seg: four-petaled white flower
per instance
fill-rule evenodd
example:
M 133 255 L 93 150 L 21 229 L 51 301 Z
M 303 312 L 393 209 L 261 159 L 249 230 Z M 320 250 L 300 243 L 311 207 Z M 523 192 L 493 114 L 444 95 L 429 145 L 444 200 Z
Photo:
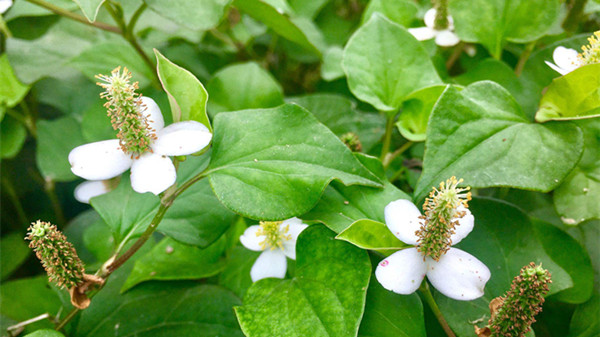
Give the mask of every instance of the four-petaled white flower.
M 425 13 L 424 20 L 426 27 L 410 28 L 408 30 L 414 37 L 420 41 L 428 40 L 434 38 L 437 45 L 444 47 L 452 47 L 460 42 L 459 38 L 453 31 L 454 28 L 452 16 L 448 16 L 448 28 L 441 30 L 436 30 L 435 25 L 436 9 L 432 8 Z
M 0 14 L 2 14 L 4 13 L 12 6 L 13 2 L 12 0 L 0 0 Z
M 546 64 L 556 71 L 562 75 L 565 75 L 581 66 L 581 61 L 578 56 L 578 52 L 574 49 L 566 48 L 562 46 L 559 46 L 553 50 L 553 56 L 554 64 L 545 60 Z
M 410 294 L 417 290 L 426 275 L 434 287 L 445 296 L 458 300 L 471 300 L 481 297 L 484 292 L 484 288 L 491 275 L 489 270 L 483 263 L 473 256 L 457 248 L 451 248 L 436 261 L 429 257 L 425 257 L 415 247 L 401 250 L 389 256 L 379 263 L 375 273 L 377 279 L 384 288 L 400 294 Z M 385 218 L 387 226 L 396 237 L 408 244 L 417 245 L 418 238 L 415 233 L 420 229 L 422 220 L 420 211 L 413 203 L 407 200 L 397 200 L 387 205 L 385 209 Z M 461 206 L 457 210 L 466 214 L 457 221 L 461 225 L 455 227 L 455 233 L 450 236 L 453 245 L 458 243 L 470 233 L 474 225 L 474 218 L 468 209 Z
M 250 274 L 253 282 L 269 277 L 280 278 L 284 278 L 287 270 L 287 263 L 286 256 L 292 259 L 296 260 L 296 242 L 298 235 L 309 226 L 304 224 L 301 219 L 294 217 L 281 222 L 261 222 L 260 225 L 255 225 L 248 227 L 240 238 L 240 242 L 247 248 L 254 251 L 262 251 L 252 267 Z
M 118 139 L 101 141 L 87 144 L 77 147 L 71 151 L 68 158 L 71 165 L 71 169 L 74 174 L 88 180 L 105 180 L 118 176 L 131 167 L 131 184 L 133 189 L 139 193 L 151 192 L 158 195 L 176 182 L 176 171 L 172 161 L 168 156 L 188 155 L 200 151 L 210 143 L 212 135 L 206 126 L 196 121 L 183 121 L 164 127 L 164 121 L 159 106 L 150 98 L 142 96 L 141 100 L 146 109 L 142 111 L 149 123 L 156 133 L 156 139 L 150 144 L 151 152 L 146 152 L 137 157 L 123 151 Z

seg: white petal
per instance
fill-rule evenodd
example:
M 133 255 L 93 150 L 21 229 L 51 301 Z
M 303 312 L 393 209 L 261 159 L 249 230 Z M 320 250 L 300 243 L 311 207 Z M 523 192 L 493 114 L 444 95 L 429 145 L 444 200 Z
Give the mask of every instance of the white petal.
M 279 278 L 284 278 L 286 273 L 287 267 L 287 261 L 285 256 L 281 250 L 277 249 L 273 250 L 265 250 L 257 259 L 252 267 L 250 272 L 252 281 L 255 282 L 261 279 L 270 277 Z
M 292 259 L 296 260 L 296 245 L 297 239 L 300 233 L 308 227 L 308 225 L 303 223 L 301 219 L 295 217 L 290 219 L 289 219 L 282 222 L 281 226 L 289 226 L 288 229 L 287 235 L 290 235 L 290 240 L 286 240 L 282 242 L 283 247 L 283 251 L 286 256 Z
M 212 137 L 212 135 L 208 129 L 201 123 L 194 121 L 184 121 L 169 125 L 157 133 L 157 138 L 152 147 L 156 153 L 170 156 L 185 155 L 191 154 L 199 151 L 208 145 Z
M 461 218 L 457 219 L 455 217 L 452 221 L 458 220 L 459 225 L 455 227 L 455 233 L 451 235 L 451 241 L 453 246 L 458 243 L 464 238 L 473 230 L 474 224 L 474 217 L 470 211 L 470 210 L 461 205 L 458 207 L 458 211 L 464 211 L 465 215 Z
M 430 28 L 433 29 L 435 25 L 435 19 L 437 12 L 435 8 L 431 8 L 425 13 L 424 18 L 425 25 Z
M 485 285 L 490 278 L 490 271 L 483 263 L 473 256 L 457 248 L 451 248 L 448 252 L 440 258 L 438 262 L 428 259 L 427 277 L 434 287 L 444 295 L 453 299 L 466 301 L 475 299 L 481 297 L 484 293 Z
M 147 117 L 149 123 L 152 128 L 157 132 L 164 128 L 164 121 L 163 116 L 159 107 L 153 99 L 142 95 L 141 99 L 142 105 L 145 107 L 142 107 L 144 116 Z
M 2 14 L 4 13 L 12 6 L 13 2 L 12 0 L 0 0 L 0 14 Z
M 418 252 L 416 248 L 409 248 L 399 251 L 391 255 L 379 263 L 375 272 L 376 277 L 380 284 L 386 289 L 399 294 L 410 294 L 418 289 L 426 273 L 427 264 L 423 260 L 423 256 Z
M 435 37 L 436 33 L 437 32 L 428 27 L 420 27 L 416 28 L 409 28 L 408 30 L 417 40 L 422 41 L 431 39 Z
M 436 36 L 435 41 L 438 46 L 446 47 L 450 47 L 454 46 L 460 42 L 460 40 L 456 34 L 449 30 L 442 30 L 444 31 L 439 31 Z
M 567 73 L 560 73 L 564 75 L 569 72 L 574 70 L 580 66 L 580 63 L 578 59 L 578 53 L 576 50 L 559 46 L 553 52 L 553 59 L 557 67 L 563 69 Z
M 76 187 L 74 191 L 74 195 L 76 200 L 82 203 L 88 203 L 89 205 L 89 200 L 94 197 L 110 192 L 110 188 L 108 184 L 103 180 L 97 181 L 87 181 L 80 184 Z
M 156 195 L 162 192 L 175 183 L 176 177 L 176 170 L 170 158 L 168 157 L 153 153 L 148 153 L 143 155 L 138 159 L 134 160 L 131 170 L 131 185 L 134 190 L 139 193 L 151 192 Z
M 75 148 L 69 153 L 68 160 L 71 165 L 71 169 L 74 174 L 87 180 L 104 180 L 112 178 L 119 175 L 131 167 L 132 163 L 130 156 L 122 151 L 118 139 L 109 140 L 91 143 L 79 146 Z
M 410 200 L 400 199 L 389 203 L 384 209 L 386 225 L 397 238 L 406 243 L 413 245 L 417 244 L 418 237 L 416 236 L 415 232 L 420 229 L 421 223 L 423 220 L 419 218 L 421 214 L 417 207 Z
M 263 235 L 257 236 L 256 234 L 260 227 L 259 225 L 254 225 L 247 228 L 244 233 L 240 237 L 240 241 L 245 248 L 255 251 L 261 251 L 263 250 L 260 244 L 262 242 L 267 238 Z
M 565 75 L 570 72 L 569 71 L 561 68 L 552 63 L 548 62 L 550 61 L 545 61 L 546 64 L 554 70 L 561 74 L 561 75 Z

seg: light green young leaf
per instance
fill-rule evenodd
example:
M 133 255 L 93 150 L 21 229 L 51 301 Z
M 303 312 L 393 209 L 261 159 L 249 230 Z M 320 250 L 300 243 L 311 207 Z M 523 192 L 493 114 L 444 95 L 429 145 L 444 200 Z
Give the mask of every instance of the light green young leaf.
M 43 177 L 56 181 L 71 181 L 77 178 L 72 172 L 68 157 L 70 151 L 76 147 L 85 143 L 81 130 L 81 124 L 72 117 L 63 117 L 55 120 L 38 120 L 36 125 L 38 137 L 36 152 L 36 159 L 37 165 Z
M 369 20 L 373 14 L 377 12 L 388 18 L 390 20 L 405 27 L 410 27 L 411 22 L 414 20 L 418 11 L 418 7 L 415 3 L 408 0 L 396 0 L 392 1 L 386 0 L 371 0 L 365 10 L 362 17 L 361 23 L 363 24 Z
M 450 13 L 454 20 L 456 34 L 465 42 L 475 42 L 483 44 L 496 59 L 500 58 L 503 48 L 508 41 L 518 43 L 525 43 L 536 40 L 545 35 L 554 23 L 559 13 L 560 4 L 558 0 L 456 0 L 449 2 Z M 473 15 L 473 8 L 477 8 L 477 15 Z
M 552 273 L 552 283 L 548 296 L 553 296 L 556 300 L 572 303 L 583 303 L 591 296 L 593 285 L 593 271 L 588 254 L 571 236 L 552 225 L 541 221 L 533 221 L 513 205 L 497 200 L 480 198 L 476 198 L 469 203 L 470 209 L 476 219 L 473 231 L 456 246 L 474 256 L 485 264 L 491 271 L 491 278 L 486 285 L 484 296 L 473 301 L 456 301 L 435 292 L 434 297 L 452 329 L 460 337 L 473 336 L 473 325 L 468 323 L 489 314 L 488 304 L 494 298 L 503 295 L 510 288 L 510 284 L 521 268 L 531 262 L 541 264 Z
M 332 81 L 342 77 L 345 75 L 342 66 L 343 53 L 343 49 L 337 46 L 332 47 L 328 48 L 323 57 L 323 62 L 321 66 L 321 75 L 324 80 L 328 81 Z
M 301 46 L 307 50 L 319 56 L 322 54 L 314 43 L 292 20 L 289 15 L 277 9 L 269 1 L 263 0 L 234 0 L 233 5 L 243 12 L 266 25 L 270 28 L 277 34 Z
M 358 335 L 360 337 L 426 337 L 426 332 L 424 319 L 423 306 L 419 297 L 416 293 L 409 295 L 402 295 L 396 294 L 383 288 L 373 276 L 367 294 L 367 301 L 364 315 L 362 319 Z
M 214 117 L 218 112 L 260 108 L 268 108 L 277 106 L 283 104 L 283 89 L 270 73 L 254 62 L 243 63 L 231 65 L 218 71 L 211 80 L 207 83 L 207 89 L 210 95 L 208 103 L 208 107 L 211 117 Z
M 13 69 L 10 64 L 7 55 L 5 54 L 0 56 L 0 106 L 14 107 L 17 104 L 23 99 L 29 90 L 29 86 L 22 84 L 15 75 Z
M 545 122 L 551 120 L 568 120 L 590 118 L 600 116 L 600 64 L 593 64 L 581 67 L 563 76 L 556 78 L 548 88 L 541 100 L 540 105 L 535 117 L 536 121 L 541 122 Z
M 61 333 L 55 330 L 51 329 L 41 329 L 43 330 L 38 330 L 32 333 L 25 335 L 25 337 L 63 337 L 65 336 Z
M 83 13 L 89 22 L 95 22 L 96 18 L 101 7 L 105 0 L 73 0 L 80 8 Z
M 276 108 L 238 111 L 218 114 L 214 121 L 215 133 L 211 162 L 207 173 L 214 192 L 224 205 L 235 212 L 251 218 L 273 220 L 286 219 L 306 212 L 316 204 L 325 188 L 332 180 L 337 179 L 348 185 L 360 184 L 375 187 L 381 187 L 380 180 L 358 162 L 347 147 L 328 129 L 317 121 L 309 112 L 296 105 L 287 104 Z
M 120 290 L 124 292 L 139 284 L 139 283 L 151 280 L 185 280 L 206 278 L 217 274 L 224 268 L 224 262 L 220 258 L 225 248 L 225 241 L 223 237 L 208 247 L 203 249 L 195 246 L 191 246 L 180 243 L 170 238 L 166 237 L 153 247 L 151 251 L 142 256 L 136 260 L 133 270 Z
M 364 308 L 366 293 L 371 273 L 371 267 L 367 253 L 348 243 L 333 239 L 333 233 L 323 226 L 315 225 L 303 231 L 298 238 L 297 247 L 296 278 L 284 280 L 270 278 L 257 281 L 248 291 L 244 299 L 244 305 L 235 308 L 240 325 L 246 336 L 356 336 Z
M 336 239 L 340 239 L 351 243 L 362 249 L 377 250 L 396 250 L 405 248 L 408 246 L 397 238 L 383 222 L 365 219 L 363 220 L 359 220 L 353 223 L 336 236 Z
M 422 200 L 432 187 L 452 176 L 463 177 L 466 185 L 476 187 L 509 186 L 519 188 L 546 192 L 556 188 L 578 162 L 582 152 L 583 142 L 581 130 L 575 125 L 570 123 L 548 123 L 543 125 L 530 122 L 516 102 L 504 88 L 492 82 L 483 81 L 471 85 L 459 92 L 455 87 L 448 87 L 438 101 L 429 122 L 424 160 L 424 169 L 415 189 L 414 200 Z
M 396 125 L 404 138 L 414 142 L 420 142 L 425 140 L 428 121 L 435 104 L 446 87 L 441 85 L 428 87 L 415 92 L 407 97 L 403 103 L 401 112 Z
M 159 0 L 143 0 L 155 13 L 170 19 L 179 24 L 194 30 L 208 30 L 217 26 L 225 14 L 225 9 L 231 0 L 171 0 L 167 1 Z
M 26 128 L 19 122 L 10 116 L 5 116 L 0 123 L 0 158 L 10 158 L 15 157 L 19 153 L 25 142 L 27 135 Z
M 210 123 L 207 116 L 206 107 L 208 98 L 208 94 L 200 81 L 189 71 L 173 63 L 162 55 L 157 49 L 154 50 L 157 61 L 157 72 L 163 88 L 168 95 L 170 105 L 174 122 L 190 120 L 197 121 L 205 125 L 208 129 L 212 131 Z
M 346 45 L 344 52 L 342 65 L 348 79 L 349 88 L 356 97 L 372 105 L 379 110 L 386 111 L 394 111 L 398 109 L 407 96 L 412 92 L 422 88 L 442 83 L 427 53 L 420 42 L 415 39 L 405 28 L 376 13 L 372 16 L 370 20 L 355 32 Z
M 126 67 L 133 74 L 132 81 L 138 81 L 141 89 L 149 85 L 154 77 L 154 75 L 139 54 L 129 44 L 118 42 L 107 41 L 95 44 L 81 53 L 70 61 L 72 65 L 82 71 L 85 76 L 95 82 L 97 81 L 94 75 L 101 74 L 108 75 L 112 70 L 118 66 Z

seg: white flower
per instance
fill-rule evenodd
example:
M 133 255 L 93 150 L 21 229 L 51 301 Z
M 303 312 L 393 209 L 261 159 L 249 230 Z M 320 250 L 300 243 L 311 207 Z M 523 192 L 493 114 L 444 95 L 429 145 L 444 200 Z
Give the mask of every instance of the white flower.
M 146 108 L 143 113 L 156 133 L 156 139 L 149 145 L 152 151 L 133 158 L 131 154 L 126 153 L 122 150 L 118 139 L 101 141 L 87 144 L 77 147 L 71 151 L 68 158 L 71 165 L 71 169 L 74 174 L 88 180 L 105 180 L 118 176 L 131 167 L 131 184 L 133 189 L 139 193 L 151 192 L 158 195 L 176 182 L 176 170 L 169 156 L 175 156 L 192 154 L 206 147 L 210 142 L 212 135 L 205 125 L 195 121 L 183 121 L 164 127 L 164 121 L 159 107 L 151 98 L 141 97 L 142 103 Z
M 260 225 L 255 225 L 248 227 L 240 238 L 240 242 L 247 248 L 254 251 L 262 251 L 261 255 L 257 259 L 252 267 L 250 274 L 253 282 L 269 277 L 280 278 L 284 278 L 287 270 L 287 263 L 286 256 L 292 259 L 296 260 L 296 242 L 298 235 L 309 226 L 305 224 L 301 220 L 295 217 L 281 222 L 261 222 Z
M 410 294 L 417 290 L 426 275 L 434 287 L 445 296 L 458 300 L 471 300 L 481 297 L 484 292 L 484 288 L 491 275 L 489 270 L 483 263 L 473 256 L 457 248 L 451 248 L 437 261 L 425 256 L 414 247 L 401 250 L 389 256 L 379 263 L 375 273 L 377 279 L 384 288 L 400 294 Z M 420 211 L 413 203 L 407 200 L 397 200 L 387 205 L 385 209 L 385 217 L 387 226 L 396 237 L 408 244 L 416 245 L 418 238 L 415 233 L 420 229 L 422 220 Z M 453 245 L 458 243 L 472 231 L 474 224 L 474 218 L 468 209 L 461 205 L 458 209 L 466 214 L 457 221 L 460 225 L 455 228 L 455 233 L 450 236 Z
M 426 27 L 410 28 L 408 30 L 414 37 L 420 41 L 428 40 L 434 38 L 437 45 L 444 47 L 450 47 L 457 44 L 461 41 L 453 31 L 454 27 L 452 17 L 448 16 L 449 25 L 447 29 L 439 30 L 435 30 L 435 19 L 437 11 L 433 8 L 431 8 L 425 13 L 424 20 Z
M 566 48 L 562 46 L 559 46 L 553 50 L 553 56 L 554 64 L 545 60 L 546 64 L 556 71 L 562 75 L 565 75 L 581 66 L 581 62 L 578 56 L 578 52 L 575 50 L 570 48 Z
M 12 6 L 13 2 L 12 0 L 0 0 L 0 14 L 2 14 L 4 13 Z
M 112 189 L 110 182 L 106 180 L 97 180 L 95 181 L 86 181 L 80 184 L 75 188 L 74 193 L 75 199 L 80 202 L 89 204 L 91 198 L 110 192 Z

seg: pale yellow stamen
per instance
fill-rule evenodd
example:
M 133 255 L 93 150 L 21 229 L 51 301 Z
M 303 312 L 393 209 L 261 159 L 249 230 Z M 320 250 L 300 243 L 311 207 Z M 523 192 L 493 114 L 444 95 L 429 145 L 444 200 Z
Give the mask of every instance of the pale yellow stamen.
M 284 249 L 283 242 L 291 240 L 291 235 L 287 234 L 289 230 L 289 225 L 281 226 L 283 222 L 279 221 L 261 221 L 259 230 L 255 233 L 257 237 L 262 236 L 266 237 L 260 244 L 262 250 L 266 250 L 268 248 L 272 250 L 277 248 Z

